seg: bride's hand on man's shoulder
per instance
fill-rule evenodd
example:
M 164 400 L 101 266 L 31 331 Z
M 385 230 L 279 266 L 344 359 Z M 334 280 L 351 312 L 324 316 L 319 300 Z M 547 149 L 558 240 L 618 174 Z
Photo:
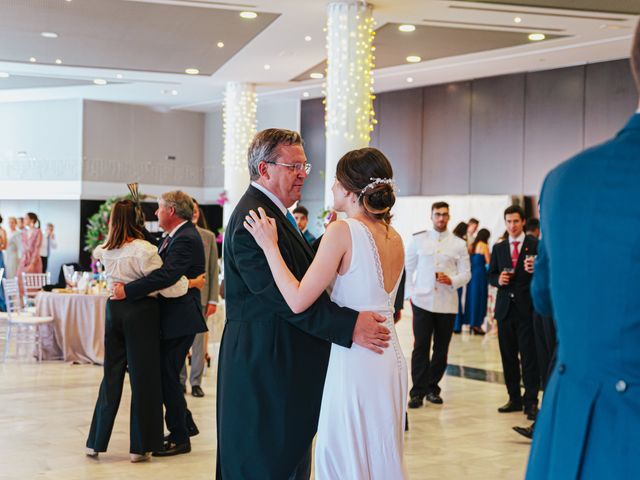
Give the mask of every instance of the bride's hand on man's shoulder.
M 246 214 L 243 224 L 245 229 L 249 231 L 260 247 L 264 250 L 271 246 L 277 245 L 278 237 L 276 223 L 275 219 L 268 217 L 266 213 L 262 207 L 259 207 L 257 212 L 251 209 L 247 215 Z

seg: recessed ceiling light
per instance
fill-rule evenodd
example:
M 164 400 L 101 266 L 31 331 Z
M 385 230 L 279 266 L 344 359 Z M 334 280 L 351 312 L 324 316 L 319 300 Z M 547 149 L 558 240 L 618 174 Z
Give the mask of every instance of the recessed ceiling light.
M 307 35 L 307 36 L 304 37 L 304 39 L 306 42 L 310 42 L 312 39 L 312 37 Z
M 522 22 L 522 18 L 520 17 L 514 17 L 514 22 L 519 24 L 520 23 Z
M 62 64 L 62 60 L 58 58 L 59 59 L 55 59 L 55 63 L 59 65 Z
M 422 61 L 421 56 L 411 55 L 406 57 L 406 61 L 410 63 L 418 63 Z
M 224 47 L 224 43 L 222 42 L 218 42 L 217 45 L 218 48 L 222 48 Z
M 271 68 L 272 67 L 268 64 L 265 64 L 264 67 L 265 70 L 270 70 Z
M 239 14 L 241 18 L 248 19 L 254 19 L 258 16 L 256 12 L 250 11 L 243 11 Z
M 123 78 L 123 75 L 121 74 L 116 74 L 116 78 L 121 79 Z
M 309 97 L 309 92 L 304 92 L 303 91 L 302 96 L 305 98 Z
M 545 39 L 546 37 L 544 34 L 540 33 L 533 33 L 528 36 L 528 37 L 530 41 L 540 41 Z
M 34 57 L 30 57 L 29 61 L 32 63 L 34 63 L 38 60 Z
M 58 38 L 59 35 L 57 33 L 53 32 L 48 32 L 44 31 L 46 32 L 41 32 L 41 36 L 45 38 L 49 38 L 53 39 Z
M 93 83 L 97 85 L 106 85 L 107 83 L 107 81 L 103 79 L 98 78 L 93 80 Z
M 5 72 L 0 72 L 0 78 L 7 78 L 11 75 L 9 73 Z
M 187 68 L 186 70 L 185 68 L 185 73 L 191 75 L 197 75 L 200 73 L 198 69 L 196 68 Z
M 173 89 L 169 90 L 169 89 L 165 90 L 162 90 L 161 93 L 168 95 L 177 96 L 179 92 L 177 90 Z
M 414 80 L 413 77 L 407 77 L 406 80 L 409 83 L 413 83 Z
M 320 79 L 324 78 L 324 75 L 322 73 L 316 72 L 314 72 L 310 74 L 310 78 L 315 79 Z
M 399 31 L 404 32 L 412 32 L 416 30 L 416 29 L 415 25 L 409 24 L 403 24 L 398 27 L 398 29 Z

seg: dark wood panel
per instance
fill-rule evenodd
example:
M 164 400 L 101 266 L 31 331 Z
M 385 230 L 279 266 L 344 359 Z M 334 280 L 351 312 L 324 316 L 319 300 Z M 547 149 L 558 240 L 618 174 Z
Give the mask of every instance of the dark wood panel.
M 544 178 L 549 171 L 563 161 L 582 150 L 584 128 L 584 66 L 531 73 L 526 76 L 524 164 L 523 194 L 528 195 L 538 195 Z
M 587 148 L 605 141 L 615 135 L 624 125 L 628 119 L 638 107 L 638 95 L 636 91 L 628 60 L 615 61 L 586 65 L 585 104 L 585 127 L 584 146 Z
M 305 201 L 323 201 L 324 192 L 326 157 L 325 114 L 322 99 L 314 99 L 301 102 L 301 124 L 300 129 L 304 144 L 305 153 L 309 162 L 313 165 L 311 173 L 305 182 L 301 203 L 305 204 Z
M 421 195 L 469 194 L 470 150 L 471 82 L 461 82 L 447 85 L 430 86 L 423 89 L 423 98 L 422 169 Z
M 471 194 L 513 194 L 522 192 L 524 109 L 524 74 L 520 74 L 475 80 L 472 87 L 470 190 Z
M 379 97 L 378 116 L 379 138 L 377 146 L 387 157 L 393 165 L 394 175 L 399 192 L 403 196 L 420 194 L 421 172 L 422 128 L 422 88 L 383 93 Z

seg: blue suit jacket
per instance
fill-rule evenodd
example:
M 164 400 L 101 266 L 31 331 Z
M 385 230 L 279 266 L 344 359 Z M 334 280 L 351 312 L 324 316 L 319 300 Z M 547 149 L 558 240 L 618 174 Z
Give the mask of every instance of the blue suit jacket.
M 532 286 L 532 295 L 536 310 L 543 315 L 554 314 L 557 325 L 558 348 L 556 365 L 549 382 L 536 426 L 527 474 L 527 479 L 622 478 L 640 478 L 640 463 L 637 459 L 640 441 L 640 116 L 636 114 L 614 139 L 580 154 L 554 169 L 545 180 L 540 201 L 542 233 Z
M 183 275 L 189 278 L 194 278 L 205 272 L 205 257 L 203 244 L 200 236 L 192 222 L 188 222 L 179 228 L 168 245 L 160 254 L 163 260 L 163 266 L 147 276 L 129 283 L 125 286 L 126 298 L 135 299 L 142 298 L 150 293 L 172 285 Z M 207 331 L 200 303 L 200 291 L 192 287 L 184 296 L 176 298 L 169 298 L 159 297 L 160 307 L 162 337 L 166 339 L 175 338 Z

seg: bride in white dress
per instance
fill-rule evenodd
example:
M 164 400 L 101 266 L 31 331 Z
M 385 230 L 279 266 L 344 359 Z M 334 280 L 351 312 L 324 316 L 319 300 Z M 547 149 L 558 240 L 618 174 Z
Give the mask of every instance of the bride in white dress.
M 277 246 L 277 232 L 274 219 L 269 218 L 263 210 L 249 212 L 244 223 L 264 252 L 277 285 L 292 311 L 301 312 L 313 304 L 323 291 L 333 284 L 331 299 L 339 305 L 359 311 L 374 311 L 386 317 L 385 325 L 391 332 L 389 344 L 377 354 L 355 344 L 349 349 L 333 344 L 324 389 L 315 450 L 315 480 L 400 480 L 407 477 L 403 456 L 403 440 L 407 385 L 407 368 L 394 327 L 393 306 L 403 269 L 404 251 L 401 237 L 389 224 L 391 217 L 389 212 L 395 201 L 391 164 L 381 152 L 371 147 L 348 152 L 338 163 L 333 191 L 335 209 L 346 213 L 348 218 L 329 224 L 312 264 L 302 280 L 298 281 L 288 269 Z

